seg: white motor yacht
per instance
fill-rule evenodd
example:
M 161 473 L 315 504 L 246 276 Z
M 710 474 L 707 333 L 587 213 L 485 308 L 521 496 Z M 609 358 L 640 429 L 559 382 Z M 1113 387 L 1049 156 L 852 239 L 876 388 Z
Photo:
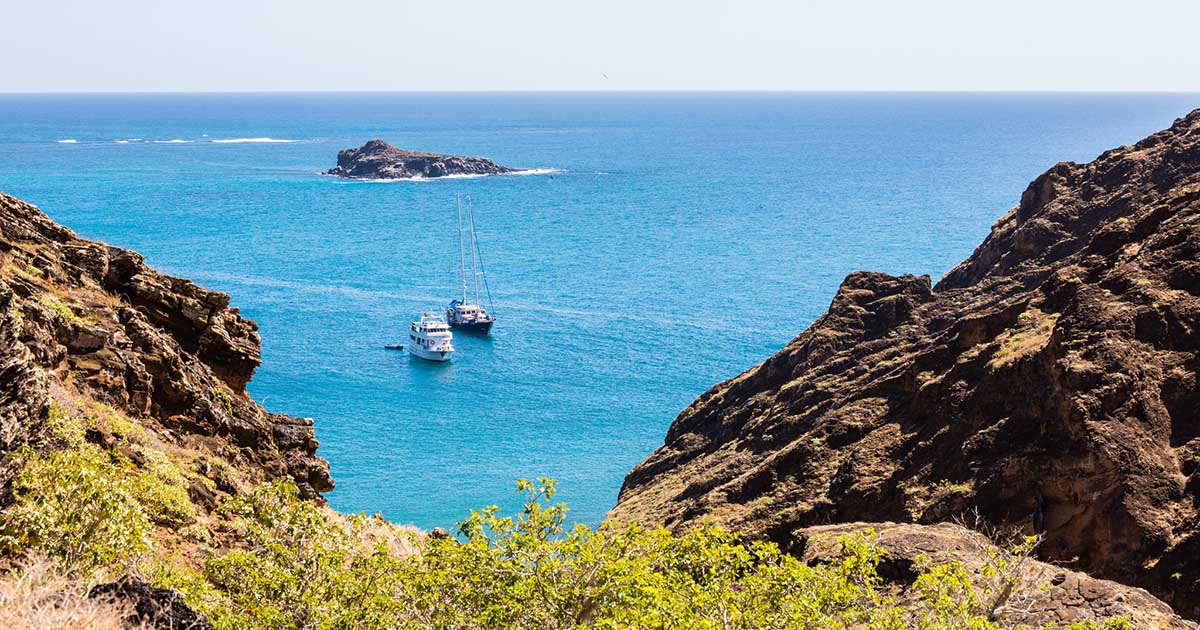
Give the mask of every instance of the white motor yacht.
M 445 319 L 440 316 L 425 312 L 418 321 L 412 322 L 409 333 L 407 347 L 412 355 L 430 361 L 443 362 L 451 360 L 454 350 L 452 339 L 453 335 Z

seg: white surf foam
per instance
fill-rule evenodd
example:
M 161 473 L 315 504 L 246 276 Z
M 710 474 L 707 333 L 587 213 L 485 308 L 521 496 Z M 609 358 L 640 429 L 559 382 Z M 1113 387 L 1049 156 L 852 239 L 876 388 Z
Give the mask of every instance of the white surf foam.
M 323 172 L 317 174 L 331 177 L 343 182 L 352 183 L 377 184 L 388 184 L 418 182 L 434 182 L 442 180 L 457 179 L 471 179 L 488 177 L 488 174 L 455 174 L 438 177 L 381 178 L 339 177 Z
M 534 175 L 553 174 L 562 173 L 561 169 L 553 168 L 535 168 L 531 169 L 525 169 L 505 174 L 512 175 Z
M 243 138 L 221 139 L 214 139 L 210 142 L 217 143 L 293 143 L 297 140 L 285 139 L 276 139 L 268 137 L 256 137 L 254 138 Z
M 60 139 L 56 141 L 58 142 L 56 143 L 63 144 L 76 144 L 78 140 L 74 139 Z
M 169 140 L 153 140 L 152 142 L 156 144 L 177 144 L 190 143 L 195 142 L 191 140 L 177 139 L 171 139 Z
M 482 173 L 484 174 L 453 174 L 437 177 L 420 177 L 378 179 L 374 178 L 338 178 L 344 181 L 366 183 L 377 183 L 381 184 L 411 182 L 433 182 L 443 180 L 473 179 L 489 177 L 493 174 Z M 506 173 L 501 173 L 496 175 L 537 175 L 561 173 L 561 169 L 551 168 L 539 168 L 537 169 L 527 169 Z M 321 175 L 329 175 L 322 171 Z

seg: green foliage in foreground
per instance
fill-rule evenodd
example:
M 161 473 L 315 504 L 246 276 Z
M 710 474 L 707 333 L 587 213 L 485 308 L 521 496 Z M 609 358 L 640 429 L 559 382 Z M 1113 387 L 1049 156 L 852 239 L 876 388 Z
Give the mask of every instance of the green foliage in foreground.
M 221 630 L 360 629 L 688 629 L 765 629 L 998 630 L 1005 628 L 990 618 L 1007 600 L 1028 596 L 1012 570 L 1032 551 L 1031 541 L 1010 553 L 994 553 L 980 575 L 958 564 L 926 565 L 903 604 L 888 595 L 876 570 L 882 554 L 869 533 L 839 539 L 840 555 L 827 565 L 809 566 L 767 543 L 751 542 L 712 526 L 677 535 L 633 526 L 566 527 L 566 506 L 554 502 L 553 480 L 518 483 L 527 500 L 519 514 L 504 517 L 495 506 L 473 513 L 459 525 L 459 538 L 416 536 L 366 516 L 342 516 L 301 498 L 290 481 L 271 482 L 227 501 L 221 508 L 232 525 L 230 545 L 202 554 L 198 571 L 153 553 L 154 524 L 174 529 L 196 517 L 186 493 L 184 471 L 120 418 L 97 413 L 83 419 L 56 408 L 48 420 L 52 442 L 61 448 L 25 449 L 12 455 L 21 468 L 13 487 L 14 502 L 0 514 L 0 547 L 11 553 L 40 552 L 57 559 L 73 575 L 128 568 L 130 562 L 150 557 L 154 582 L 175 588 Z M 103 427 L 139 455 L 140 464 L 84 440 L 84 422 Z M 1122 621 L 1074 623 L 1060 630 L 1117 630 L 1128 626 Z
M 355 517 L 344 522 L 298 496 L 293 485 L 282 482 L 262 486 L 250 496 L 232 501 L 226 508 L 237 516 L 244 548 L 209 559 L 201 575 L 172 569 L 161 576 L 159 582 L 178 588 L 220 628 L 466 628 L 718 629 L 731 628 L 992 630 L 1004 627 L 986 618 L 994 601 L 959 564 L 929 568 L 915 587 L 923 600 L 903 606 L 884 594 L 876 568 L 882 554 L 869 533 L 840 539 L 841 557 L 827 565 L 809 566 L 766 543 L 745 543 L 735 535 L 710 526 L 680 535 L 634 527 L 564 528 L 566 507 L 552 503 L 554 484 L 548 479 L 518 484 L 529 499 L 516 517 L 501 516 L 495 507 L 475 512 L 460 524 L 460 540 L 433 537 L 420 543 L 419 552 L 402 558 L 382 544 L 366 545 L 362 534 L 370 519 Z M 1120 620 L 1104 623 L 1076 623 L 1069 630 L 1127 628 Z
M 28 449 L 20 453 L 23 465 L 14 487 L 15 502 L 0 520 L 0 545 L 12 551 L 35 549 L 59 559 L 68 571 L 85 571 L 106 566 L 149 550 L 148 541 L 152 524 L 134 496 L 133 487 L 119 465 L 113 462 L 107 453 L 93 445 L 85 444 L 74 449 L 55 451 L 43 456 Z
M 118 417 L 110 408 L 99 406 L 87 417 L 72 414 L 59 405 L 52 405 L 47 418 L 48 442 L 41 451 L 27 446 L 10 455 L 21 466 L 13 487 L 13 505 L 0 515 L 0 548 L 18 553 L 33 549 L 57 559 L 68 573 L 89 573 L 149 552 L 153 524 L 178 527 L 193 521 L 197 512 L 186 491 L 187 481 L 181 469 L 163 453 L 145 444 L 144 431 L 136 433 L 131 423 Z M 121 441 L 144 462 L 139 467 L 127 457 L 85 441 L 86 429 L 103 423 L 106 428 L 120 420 L 129 425 Z

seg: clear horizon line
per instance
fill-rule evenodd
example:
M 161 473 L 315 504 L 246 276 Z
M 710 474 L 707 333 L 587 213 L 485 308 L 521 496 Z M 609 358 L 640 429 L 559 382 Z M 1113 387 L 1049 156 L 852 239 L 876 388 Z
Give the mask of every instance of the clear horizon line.
M 1085 89 L 1075 88 L 1053 89 L 1012 89 L 994 88 L 972 89 L 869 89 L 755 89 L 733 90 L 697 89 L 568 89 L 562 90 L 510 89 L 257 89 L 235 90 L 88 90 L 0 91 L 0 96 L 103 95 L 217 95 L 314 94 L 532 94 L 779 94 L 1043 94 L 1200 94 L 1200 89 Z

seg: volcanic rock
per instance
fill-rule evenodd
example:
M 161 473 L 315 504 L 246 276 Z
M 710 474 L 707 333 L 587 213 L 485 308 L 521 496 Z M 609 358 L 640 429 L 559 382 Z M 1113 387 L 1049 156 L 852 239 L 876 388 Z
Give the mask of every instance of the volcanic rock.
M 611 519 L 688 528 L 706 519 L 786 545 L 799 530 L 818 524 L 854 521 L 937 523 L 974 509 L 989 522 L 1046 535 L 1039 556 L 1074 570 L 1148 589 L 1186 617 L 1200 618 L 1200 218 L 1200 114 L 1198 110 L 1135 145 L 1110 150 L 1088 164 L 1060 163 L 1036 179 L 972 255 L 932 287 L 929 277 L 857 272 L 847 276 L 827 312 L 777 354 L 741 375 L 710 389 L 677 417 L 660 447 L 627 476 Z
M 518 170 L 496 164 L 489 159 L 478 157 L 468 157 L 409 151 L 397 148 L 382 140 L 370 140 L 361 147 L 343 150 L 338 153 L 337 166 L 325 173 L 345 178 L 368 179 L 402 179 L 435 178 L 453 175 L 485 175 L 517 172 Z
M 89 597 L 128 603 L 134 611 L 125 621 L 129 628 L 151 628 L 157 630 L 213 630 L 214 626 L 201 614 L 197 612 L 186 604 L 182 595 L 175 590 L 155 587 L 139 579 L 125 576 L 117 581 L 98 585 L 92 588 L 88 593 Z
M 81 399 L 108 404 L 181 448 L 208 454 L 243 470 L 249 481 L 291 476 L 308 498 L 333 489 L 327 462 L 317 455 L 311 420 L 270 413 L 249 398 L 245 388 L 261 361 L 257 325 L 229 306 L 229 296 L 153 270 L 138 253 L 78 238 L 72 231 L 53 222 L 34 206 L 0 192 L 0 505 L 4 505 L 13 472 L 9 456 L 17 447 L 44 436 L 51 400 L 70 407 Z
M 794 553 L 810 564 L 836 561 L 840 551 L 839 536 L 870 532 L 875 535 L 874 544 L 884 552 L 876 571 L 898 594 L 901 601 L 920 601 L 920 595 L 910 590 L 919 574 L 922 561 L 932 565 L 959 563 L 978 584 L 992 583 L 996 587 L 984 600 L 995 608 L 994 619 L 1004 627 L 1042 627 L 1048 624 L 1063 626 L 1071 622 L 1125 617 L 1133 628 L 1144 630 L 1196 630 L 1197 624 L 1183 620 L 1172 612 L 1171 608 L 1142 589 L 1100 579 L 1032 559 L 1007 554 L 1011 549 L 1001 549 L 981 533 L 950 523 L 930 525 L 888 523 L 851 523 L 809 527 L 798 531 L 792 541 Z M 1014 587 L 1006 591 L 1002 585 L 1005 580 L 1013 580 Z

